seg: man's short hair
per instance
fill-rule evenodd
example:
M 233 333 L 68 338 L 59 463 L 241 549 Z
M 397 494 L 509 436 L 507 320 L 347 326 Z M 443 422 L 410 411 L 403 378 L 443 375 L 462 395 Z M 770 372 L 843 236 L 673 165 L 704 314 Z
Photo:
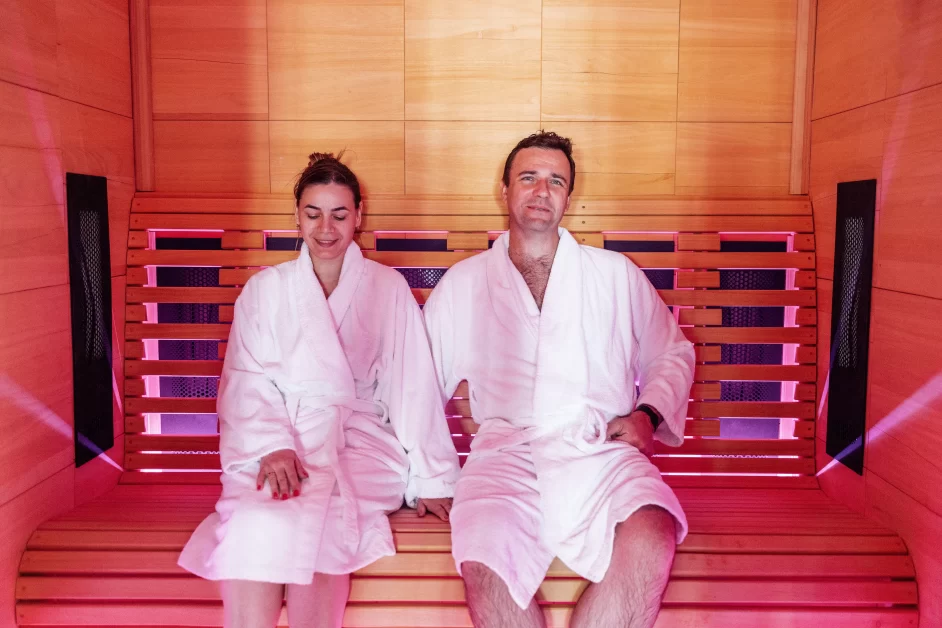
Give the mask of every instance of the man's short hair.
M 569 183 L 569 193 L 573 193 L 576 174 L 576 168 L 572 153 L 572 141 L 551 131 L 549 132 L 542 130 L 521 140 L 509 154 L 505 162 L 502 180 L 504 186 L 509 186 L 510 180 L 510 173 L 514 158 L 519 151 L 526 148 L 538 148 L 550 150 L 558 150 L 564 153 L 569 162 L 571 170 L 571 175 Z

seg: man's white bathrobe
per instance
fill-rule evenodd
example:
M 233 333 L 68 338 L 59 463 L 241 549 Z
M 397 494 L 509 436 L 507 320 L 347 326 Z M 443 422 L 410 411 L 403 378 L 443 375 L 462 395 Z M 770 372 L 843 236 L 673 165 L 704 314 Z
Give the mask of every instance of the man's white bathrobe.
M 182 553 L 178 564 L 193 573 L 212 580 L 237 579 L 297 584 L 310 584 L 314 573 L 347 574 L 395 551 L 387 513 L 423 498 L 452 497 L 460 468 L 444 415 L 421 314 L 404 278 L 394 270 L 363 258 L 355 243 L 345 253 L 339 284 L 327 300 L 315 275 L 306 245 L 297 259 L 262 271 L 249 280 L 237 301 L 218 394 L 223 492 L 214 512 L 197 529 Z M 270 486 L 255 490 L 260 458 L 281 448 L 294 450 L 311 476 L 302 483 L 300 496 L 274 501 Z
M 541 312 L 508 254 L 509 234 L 501 235 L 490 250 L 453 266 L 438 284 L 425 307 L 425 317 L 444 399 L 450 398 L 461 380 L 468 381 L 472 415 L 481 425 L 458 483 L 451 518 L 454 557 L 459 570 L 464 561 L 480 561 L 505 580 L 517 605 L 527 607 L 555 555 L 579 575 L 596 582 L 606 574 L 611 558 L 615 526 L 644 505 L 660 505 L 676 518 L 678 543 L 686 536 L 687 523 L 679 502 L 648 458 L 627 443 L 606 441 L 606 423 L 644 403 L 656 408 L 665 419 L 654 437 L 672 446 L 681 444 L 695 360 L 693 348 L 644 274 L 622 254 L 578 244 L 566 230 L 562 229 Z M 640 383 L 640 398 L 636 398 L 635 381 Z

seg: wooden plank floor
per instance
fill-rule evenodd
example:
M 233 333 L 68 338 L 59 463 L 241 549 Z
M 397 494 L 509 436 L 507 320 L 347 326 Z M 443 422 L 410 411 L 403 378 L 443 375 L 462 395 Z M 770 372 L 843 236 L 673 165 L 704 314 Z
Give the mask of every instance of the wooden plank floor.
M 891 532 L 834 503 L 819 490 L 707 489 L 677 488 L 690 520 L 690 535 L 678 551 L 658 628 L 827 626 L 831 628 L 918 626 L 917 591 L 913 564 L 902 541 Z M 176 566 L 176 557 L 196 525 L 211 511 L 219 490 L 217 485 L 120 485 L 105 496 L 41 526 L 30 538 L 16 586 L 18 625 L 25 626 L 221 626 L 222 612 L 216 585 L 191 576 Z M 392 516 L 398 553 L 355 574 L 345 627 L 466 627 L 471 625 L 463 603 L 463 589 L 450 556 L 450 537 L 447 524 L 405 510 Z M 572 605 L 587 583 L 556 561 L 538 594 L 550 626 L 566 626 Z

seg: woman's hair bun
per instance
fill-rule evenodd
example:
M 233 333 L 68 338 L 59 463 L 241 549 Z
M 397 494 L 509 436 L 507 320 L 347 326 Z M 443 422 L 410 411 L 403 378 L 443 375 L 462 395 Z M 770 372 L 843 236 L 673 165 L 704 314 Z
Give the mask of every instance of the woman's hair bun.
M 344 155 L 342 150 L 341 153 L 336 156 L 332 153 L 328 152 L 314 152 L 309 155 L 309 160 L 308 167 L 312 167 L 319 162 L 324 161 L 332 161 L 339 162 L 341 157 Z

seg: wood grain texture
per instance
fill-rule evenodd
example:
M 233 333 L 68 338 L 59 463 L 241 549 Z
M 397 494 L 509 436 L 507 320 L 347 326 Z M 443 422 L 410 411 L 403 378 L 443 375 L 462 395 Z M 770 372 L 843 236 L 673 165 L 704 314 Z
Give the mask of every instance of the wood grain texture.
M 59 95 L 64 98 L 128 117 L 132 115 L 130 59 L 129 20 L 129 3 L 121 0 L 56 0 L 57 34 L 57 55 L 59 78 Z
M 618 121 L 672 121 L 676 120 L 677 92 L 678 0 L 632 0 L 628 2 L 614 2 L 603 0 L 548 0 L 543 3 L 542 30 L 543 35 L 542 116 L 543 121 L 567 120 Z
M 73 478 L 74 468 L 67 463 L 30 488 L 12 499 L 3 499 L 0 503 L 0 519 L 3 523 L 4 533 L 3 541 L 0 545 L 0 588 L 9 592 L 14 591 L 20 561 L 28 539 L 37 526 L 51 518 L 64 513 L 73 507 Z M 0 596 L 0 613 L 6 626 L 14 626 L 15 609 L 15 599 L 13 595 Z
M 269 114 L 272 120 L 402 120 L 404 115 L 404 0 L 361 0 L 355 3 L 320 0 L 297 2 L 293 0 L 272 0 L 267 3 Z
M 183 119 L 196 115 L 210 114 L 222 117 L 268 116 L 268 83 L 266 5 L 265 0 L 225 0 L 206 3 L 195 3 L 182 0 L 151 0 L 154 111 L 159 117 Z
M 674 148 L 676 125 L 672 123 L 648 122 L 556 122 L 551 125 L 553 130 L 573 140 L 573 156 L 577 165 L 576 187 L 573 201 L 577 203 L 580 196 L 616 196 L 673 194 L 675 157 Z
M 760 194 L 766 194 L 769 188 L 787 191 L 789 172 L 790 144 L 790 124 L 754 123 L 678 123 L 676 187 L 708 189 L 738 188 L 748 194 L 753 190 Z
M 8 294 L 0 296 L 0 326 L 7 331 L 0 338 L 0 363 L 17 366 L 6 370 L 2 378 L 3 393 L 0 397 L 0 429 L 9 436 L 7 444 L 0 452 L 0 465 L 18 472 L 5 474 L 0 482 L 0 504 L 10 499 L 68 465 L 74 460 L 72 425 L 72 377 L 71 334 L 68 284 Z M 53 378 L 48 377 L 51 372 L 58 374 Z
M 416 122 L 408 121 L 405 127 L 406 160 L 405 167 L 405 194 L 416 195 L 439 194 L 455 195 L 466 194 L 491 195 L 499 199 L 499 185 L 506 157 L 519 140 L 538 130 L 537 124 L 525 122 Z
M 155 126 L 155 155 L 157 188 L 165 191 L 270 192 L 268 122 L 228 122 L 156 121 Z
M 153 191 L 155 187 L 154 142 L 153 124 L 154 118 L 152 57 L 151 46 L 151 4 L 149 0 L 130 0 L 129 5 L 129 20 L 131 55 L 132 107 L 134 129 L 135 163 L 136 185 L 139 190 Z
M 887 51 L 892 49 L 895 28 L 891 5 L 895 3 L 869 0 L 818 0 L 812 117 L 817 119 L 881 100 L 886 97 Z
M 343 161 L 356 173 L 363 195 L 368 197 L 372 194 L 403 194 L 405 185 L 405 141 L 403 122 L 369 121 L 348 122 L 344 121 L 274 121 L 270 123 L 271 157 L 271 189 L 273 193 L 291 193 L 298 174 L 307 166 L 309 154 L 313 152 L 332 152 L 336 155 L 344 151 Z
M 942 269 L 935 254 L 940 242 L 942 225 L 937 209 L 942 201 L 942 159 L 937 158 L 942 151 L 942 84 L 889 100 L 886 105 L 886 131 L 880 195 L 879 214 L 875 231 L 874 270 L 874 286 L 942 299 Z
M 57 61 L 57 41 L 56 0 L 11 0 L 4 3 L 3 18 L 0 22 L 0 80 L 13 83 L 52 94 L 58 94 L 59 80 Z
M 541 42 L 541 1 L 537 0 L 508 3 L 497 0 L 472 0 L 456 3 L 445 0 L 406 0 L 405 5 L 405 114 L 406 120 L 540 120 Z

